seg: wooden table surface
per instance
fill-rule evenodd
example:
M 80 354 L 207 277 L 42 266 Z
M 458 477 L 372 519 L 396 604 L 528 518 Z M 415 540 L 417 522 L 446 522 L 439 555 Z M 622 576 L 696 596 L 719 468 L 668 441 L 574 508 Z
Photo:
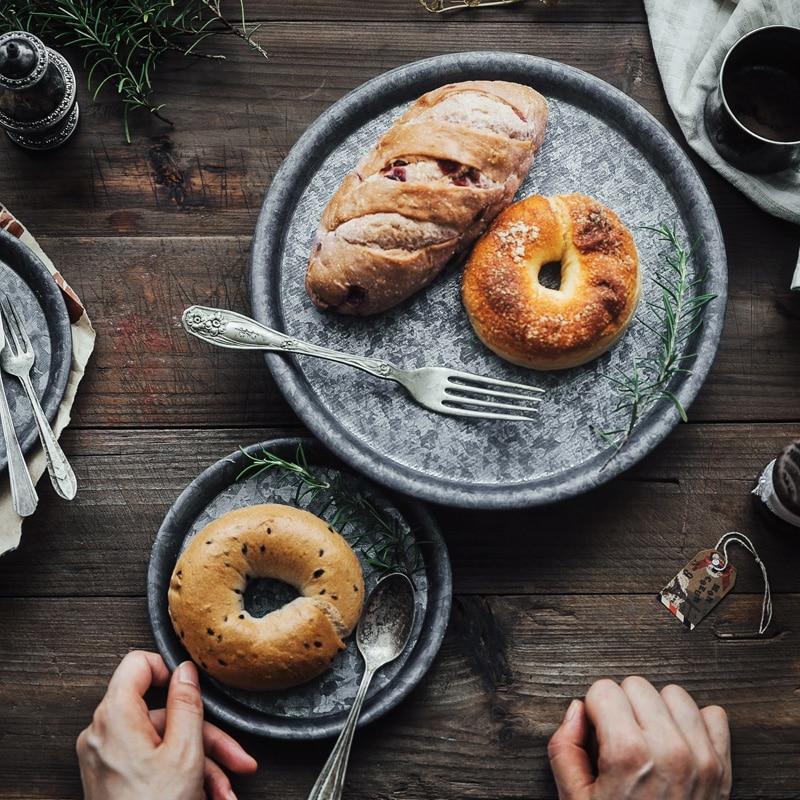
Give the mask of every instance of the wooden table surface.
M 183 486 L 202 469 L 239 445 L 302 430 L 256 355 L 231 357 L 186 337 L 177 323 L 183 307 L 195 301 L 248 311 L 247 278 L 249 243 L 264 191 L 290 147 L 316 116 L 353 87 L 392 67 L 433 54 L 474 49 L 518 51 L 553 58 L 589 71 L 627 92 L 683 139 L 665 101 L 640 0 L 565 0 L 549 11 L 532 1 L 520 7 L 469 13 L 444 20 L 426 14 L 413 0 L 307 0 L 302 3 L 245 0 L 251 20 L 264 22 L 256 38 L 271 52 L 269 64 L 227 35 L 215 43 L 228 59 L 223 65 L 172 59 L 159 72 L 160 97 L 177 123 L 173 130 L 143 116 L 135 118 L 133 144 L 122 142 L 120 106 L 107 95 L 94 105 L 82 90 L 82 123 L 75 141 L 57 152 L 34 156 L 0 141 L 0 199 L 25 223 L 86 303 L 99 337 L 64 443 L 82 486 L 74 503 L 61 502 L 43 480 L 41 509 L 26 526 L 21 548 L 0 561 L 0 799 L 81 797 L 74 746 L 119 659 L 131 648 L 153 648 L 143 591 L 150 546 L 163 515 Z M 754 511 L 748 494 L 760 469 L 800 430 L 800 299 L 787 289 L 798 246 L 798 229 L 765 215 L 690 153 L 713 196 L 729 255 L 730 293 L 724 335 L 714 368 L 685 423 L 631 473 L 580 499 L 541 510 L 493 514 L 434 509 L 450 546 L 456 592 L 449 632 L 432 671 L 407 701 L 355 741 L 347 798 L 553 798 L 554 790 L 546 760 L 546 742 L 569 703 L 599 677 L 639 673 L 660 685 L 679 681 L 702 703 L 722 703 L 732 721 L 736 798 L 800 798 L 800 541 L 770 533 Z M 691 556 L 733 528 L 751 533 L 770 571 L 776 619 L 769 637 L 729 642 L 720 633 L 757 626 L 762 593 L 756 569 L 742 557 L 736 591 L 703 626 L 689 634 L 655 602 L 655 593 Z M 234 782 L 240 798 L 304 799 L 330 744 L 284 744 L 246 740 L 262 764 L 257 777 Z

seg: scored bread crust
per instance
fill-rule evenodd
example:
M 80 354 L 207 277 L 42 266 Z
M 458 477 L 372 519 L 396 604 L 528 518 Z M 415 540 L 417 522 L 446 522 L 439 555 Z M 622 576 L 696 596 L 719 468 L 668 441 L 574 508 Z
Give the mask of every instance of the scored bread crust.
M 350 634 L 360 618 L 364 596 L 364 584 L 359 560 L 346 541 L 323 520 L 306 511 L 277 504 L 263 504 L 232 511 L 209 523 L 194 537 L 175 565 L 168 592 L 170 616 L 175 630 L 192 659 L 210 675 L 229 686 L 253 690 L 278 690 L 301 684 L 323 673 L 345 645 L 341 638 Z M 244 608 L 244 590 L 250 578 L 269 577 L 294 585 L 301 596 L 262 617 L 252 617 Z
M 547 102 L 531 87 L 503 81 L 469 81 L 445 85 L 422 96 L 406 111 L 344 180 L 324 211 L 311 252 L 305 286 L 317 307 L 354 315 L 374 314 L 392 307 L 432 281 L 450 259 L 466 251 L 500 211 L 510 204 L 543 141 L 547 118 Z
M 598 357 L 619 339 L 633 318 L 641 290 L 639 259 L 632 235 L 614 212 L 592 198 L 579 194 L 551 197 L 531 196 L 506 209 L 476 244 L 464 270 L 461 295 L 472 326 L 483 343 L 501 357 L 518 365 L 541 370 L 561 369 L 576 366 Z M 561 285 L 557 291 L 543 286 L 538 278 L 541 267 L 548 262 L 561 262 Z

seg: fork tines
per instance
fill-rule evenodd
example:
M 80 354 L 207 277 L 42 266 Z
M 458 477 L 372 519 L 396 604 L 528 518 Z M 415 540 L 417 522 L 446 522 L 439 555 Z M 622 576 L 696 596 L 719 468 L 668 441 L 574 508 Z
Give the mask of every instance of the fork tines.
M 4 327 L 8 332 L 6 345 L 11 347 L 15 353 L 25 353 L 29 351 L 31 347 L 30 341 L 24 327 L 21 323 L 17 314 L 6 295 L 2 295 L 2 299 L 0 302 L 0 318 Z
M 445 397 L 443 404 L 451 414 L 480 418 L 503 419 L 521 421 L 531 421 L 536 410 L 535 405 L 540 402 L 543 389 L 529 385 L 471 374 L 464 372 L 453 371 L 448 377 L 444 391 Z M 483 397 L 520 401 L 516 403 L 494 401 Z M 516 391 L 505 391 L 510 388 Z

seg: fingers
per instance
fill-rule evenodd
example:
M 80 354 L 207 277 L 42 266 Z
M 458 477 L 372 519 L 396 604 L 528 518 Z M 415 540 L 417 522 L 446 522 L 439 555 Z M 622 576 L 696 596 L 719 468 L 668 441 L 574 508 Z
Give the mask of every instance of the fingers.
M 674 721 L 691 749 L 697 774 L 697 781 L 693 798 L 700 800 L 718 797 L 723 774 L 723 762 L 712 742 L 705 722 L 696 703 L 684 689 L 675 685 L 669 685 L 661 691 L 661 696 Z
M 203 757 L 203 710 L 197 669 L 191 661 L 185 661 L 175 671 L 170 682 L 167 699 L 165 728 L 163 739 L 163 746 L 182 758 L 199 759 Z
M 600 750 L 610 743 L 624 740 L 630 742 L 643 743 L 643 738 L 628 697 L 618 684 L 609 679 L 601 679 L 591 686 L 586 696 L 586 713 L 596 732 Z
M 143 651 L 132 651 L 124 657 L 113 674 L 109 684 L 106 696 L 111 697 L 123 694 L 134 694 L 142 698 L 151 686 L 165 686 L 169 679 L 169 670 L 160 655 Z
M 637 722 L 643 731 L 652 733 L 660 738 L 665 734 L 682 739 L 680 732 L 659 692 L 646 679 L 636 676 L 625 678 L 620 687 L 627 697 L 630 703 Z
M 133 651 L 125 656 L 116 669 L 110 681 L 106 694 L 93 715 L 92 728 L 96 734 L 104 734 L 108 731 L 124 730 L 126 736 L 135 738 L 152 746 L 156 744 L 155 735 L 148 720 L 148 710 L 143 698 L 148 689 L 154 685 L 164 685 L 169 677 L 169 671 L 159 655 L 142 651 Z
M 231 786 L 229 779 L 222 769 L 214 762 L 210 758 L 205 758 L 205 790 L 208 800 L 236 800 L 236 796 Z
M 669 786 L 670 792 L 666 796 L 689 800 L 694 797 L 697 789 L 698 777 L 692 749 L 674 720 L 659 692 L 644 678 L 634 676 L 625 679 L 622 684 L 622 688 L 631 703 L 634 713 L 646 739 L 658 775 L 664 786 Z
M 234 772 L 244 774 L 255 772 L 258 766 L 256 760 L 250 755 L 230 736 L 215 726 L 206 722 L 203 729 L 203 739 L 206 755 L 227 768 Z
M 712 745 L 722 765 L 722 775 L 719 787 L 720 797 L 727 799 L 730 795 L 732 788 L 731 744 L 728 718 L 726 712 L 720 706 L 709 706 L 701 709 L 700 714 L 704 722 Z
M 573 700 L 568 708 L 561 725 L 552 736 L 548 744 L 548 754 L 552 771 L 557 785 L 560 800 L 582 800 L 589 797 L 590 788 L 594 781 L 590 759 L 587 750 L 588 724 L 584 704 L 579 700 Z
M 207 756 L 224 767 L 236 773 L 246 774 L 257 770 L 257 761 L 245 751 L 233 738 L 216 726 L 209 722 L 204 722 L 202 730 L 204 751 Z M 163 736 L 166 724 L 166 709 L 159 709 L 150 712 L 150 719 L 159 736 Z

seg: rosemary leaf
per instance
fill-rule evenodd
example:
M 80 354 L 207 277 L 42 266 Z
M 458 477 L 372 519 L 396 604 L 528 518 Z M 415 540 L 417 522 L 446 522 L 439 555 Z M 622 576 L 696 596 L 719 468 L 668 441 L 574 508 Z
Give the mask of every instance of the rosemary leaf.
M 668 387 L 676 376 L 692 374 L 686 363 L 697 357 L 695 352 L 684 354 L 679 351 L 702 326 L 702 315 L 708 304 L 717 296 L 711 293 L 693 293 L 704 282 L 706 270 L 698 278 L 691 275 L 691 261 L 700 242 L 696 241 L 687 246 L 680 241 L 675 226 L 663 224 L 643 228 L 659 237 L 668 248 L 663 258 L 668 270 L 652 279 L 661 291 L 658 302 L 646 301 L 645 305 L 656 318 L 655 324 L 637 317 L 638 321 L 657 337 L 659 345 L 658 352 L 643 359 L 634 360 L 629 373 L 619 370 L 619 377 L 609 375 L 605 376 L 620 398 L 612 413 L 627 416 L 626 426 L 609 430 L 594 430 L 603 440 L 615 446 L 604 466 L 608 464 L 629 440 L 642 414 L 660 400 L 667 400 L 673 405 L 684 422 L 688 421 L 687 413 L 679 399 Z
M 351 545 L 359 547 L 367 563 L 383 573 L 402 572 L 410 578 L 423 567 L 419 544 L 413 532 L 397 518 L 376 506 L 345 476 L 339 473 L 328 479 L 314 472 L 308 464 L 304 449 L 299 444 L 293 462 L 264 449 L 259 457 L 239 448 L 249 462 L 238 474 L 237 480 L 255 477 L 266 472 L 280 472 L 288 482 L 296 485 L 294 499 L 295 505 L 325 519 L 329 525 L 345 537 Z
M 95 101 L 105 86 L 113 86 L 123 106 L 123 126 L 126 142 L 131 142 L 129 119 L 130 112 L 145 110 L 171 126 L 171 121 L 161 113 L 164 106 L 154 100 L 154 77 L 165 53 L 172 52 L 195 58 L 225 59 L 221 55 L 205 53 L 196 48 L 210 36 L 223 32 L 234 34 L 266 59 L 268 54 L 253 38 L 258 28 L 246 26 L 243 1 L 240 2 L 241 22 L 235 25 L 222 14 L 219 0 L 36 0 L 1 0 L 0 5 L 0 33 L 16 30 L 29 31 L 56 46 L 77 48 L 82 54 L 89 87 Z

